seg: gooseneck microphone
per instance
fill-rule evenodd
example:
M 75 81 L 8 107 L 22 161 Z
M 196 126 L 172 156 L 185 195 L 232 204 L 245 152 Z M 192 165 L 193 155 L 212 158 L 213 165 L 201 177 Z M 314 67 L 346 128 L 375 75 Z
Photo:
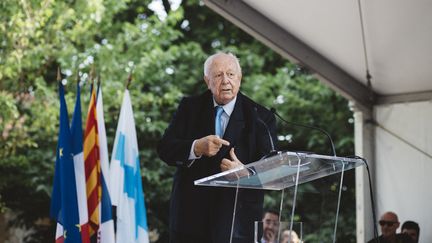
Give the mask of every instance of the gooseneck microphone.
M 283 118 L 277 113 L 275 107 L 274 109 L 273 107 L 269 110 L 281 120 L 287 124 L 293 125 L 306 128 L 314 129 L 319 131 L 326 135 L 331 145 L 333 156 L 336 157 L 335 147 L 332 139 L 328 132 L 323 129 L 322 128 L 310 125 L 307 125 L 294 122 L 288 121 Z
M 274 143 L 271 135 L 270 130 L 267 125 L 261 118 L 258 113 L 258 111 L 257 107 L 254 107 L 258 121 L 263 125 L 266 131 L 268 139 L 270 143 L 271 149 L 268 153 L 269 154 L 264 155 L 261 159 L 264 159 L 272 156 L 278 153 L 277 149 L 276 151 L 275 148 Z

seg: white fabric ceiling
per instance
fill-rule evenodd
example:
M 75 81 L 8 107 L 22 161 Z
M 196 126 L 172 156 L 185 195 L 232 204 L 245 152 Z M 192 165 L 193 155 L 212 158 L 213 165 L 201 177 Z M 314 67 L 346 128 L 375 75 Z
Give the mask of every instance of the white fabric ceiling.
M 365 57 L 362 39 L 360 8 L 362 13 L 365 36 L 366 50 L 369 68 L 372 78 L 371 83 L 373 91 L 377 97 L 422 93 L 422 99 L 432 99 L 432 1 L 426 0 L 407 1 L 403 0 L 386 0 L 372 1 L 360 0 L 360 5 L 357 0 L 331 0 L 327 1 L 313 0 L 273 0 L 269 1 L 257 0 L 204 0 L 208 6 L 267 44 L 278 37 L 278 33 L 285 32 L 323 57 L 327 61 L 349 75 L 356 81 L 366 86 L 366 70 Z M 308 51 L 304 56 L 293 53 L 292 45 L 284 51 L 289 57 L 306 65 L 319 73 L 320 66 L 313 63 L 307 64 L 308 60 L 311 56 Z M 273 25 L 277 29 L 270 36 L 266 30 Z M 327 75 L 322 75 L 331 82 L 338 78 L 332 78 Z M 275 48 L 268 44 L 282 54 L 278 47 L 281 43 L 280 39 Z M 270 24 L 266 24 L 264 29 L 261 25 L 268 20 Z M 342 77 L 339 82 L 344 82 Z M 352 82 L 345 85 L 352 85 Z

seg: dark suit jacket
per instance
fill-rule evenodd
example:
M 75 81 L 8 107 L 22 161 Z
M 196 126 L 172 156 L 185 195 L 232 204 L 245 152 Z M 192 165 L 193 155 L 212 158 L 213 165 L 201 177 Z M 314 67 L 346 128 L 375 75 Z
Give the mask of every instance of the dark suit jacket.
M 395 241 L 396 239 L 395 243 L 414 243 L 414 242 L 411 237 L 406 234 L 398 233 L 400 234 L 396 234 Z M 373 239 L 367 242 L 370 243 L 392 243 L 387 239 L 385 239 L 383 235 L 382 235 L 377 238 L 379 238 L 379 242 L 377 239 Z
M 198 96 L 183 98 L 171 122 L 158 146 L 158 153 L 161 159 L 169 165 L 177 166 L 177 170 L 174 176 L 170 208 L 170 231 L 186 235 L 208 237 L 214 243 L 224 243 L 229 242 L 234 204 L 235 190 L 230 188 L 219 188 L 195 186 L 193 181 L 221 172 L 220 163 L 223 158 L 229 158 L 229 150 L 234 146 L 236 155 L 242 163 L 247 164 L 258 160 L 271 150 L 270 140 L 267 130 L 263 124 L 265 122 L 275 141 L 275 117 L 271 112 L 251 100 L 239 92 L 234 109 L 224 134 L 224 139 L 230 141 L 230 147 L 225 146 L 213 157 L 203 157 L 197 160 L 189 167 L 190 161 L 188 159 L 191 146 L 194 140 L 208 135 L 215 134 L 214 122 L 215 116 L 212 93 L 208 91 Z M 259 190 L 239 190 L 234 233 L 235 242 L 253 242 L 254 222 L 262 219 L 263 192 Z

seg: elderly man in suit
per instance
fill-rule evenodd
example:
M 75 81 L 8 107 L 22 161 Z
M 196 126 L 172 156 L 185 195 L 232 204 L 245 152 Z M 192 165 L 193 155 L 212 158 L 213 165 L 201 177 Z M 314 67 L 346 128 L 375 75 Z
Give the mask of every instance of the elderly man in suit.
M 207 58 L 204 64 L 204 79 L 209 89 L 200 95 L 182 99 L 175 113 L 158 146 L 158 153 L 161 159 L 169 165 L 177 167 L 173 182 L 170 206 L 170 243 L 225 243 L 230 242 L 230 235 L 233 234 L 233 242 L 245 242 L 249 243 L 253 241 L 254 221 L 261 221 L 263 198 L 263 193 L 258 190 L 239 190 L 237 206 L 234 208 L 235 190 L 230 188 L 202 187 L 193 185 L 195 180 L 250 163 L 258 160 L 272 150 L 275 139 L 275 119 L 274 114 L 239 92 L 242 74 L 238 59 L 232 53 L 217 53 Z M 236 215 L 233 232 L 231 230 L 233 210 L 236 210 Z

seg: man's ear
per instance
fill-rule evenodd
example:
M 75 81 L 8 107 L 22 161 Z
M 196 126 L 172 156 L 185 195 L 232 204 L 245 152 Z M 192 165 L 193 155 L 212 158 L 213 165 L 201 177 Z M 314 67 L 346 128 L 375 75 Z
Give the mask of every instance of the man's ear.
M 204 80 L 208 88 L 210 88 L 209 85 L 209 80 L 207 76 L 205 74 L 204 76 Z

